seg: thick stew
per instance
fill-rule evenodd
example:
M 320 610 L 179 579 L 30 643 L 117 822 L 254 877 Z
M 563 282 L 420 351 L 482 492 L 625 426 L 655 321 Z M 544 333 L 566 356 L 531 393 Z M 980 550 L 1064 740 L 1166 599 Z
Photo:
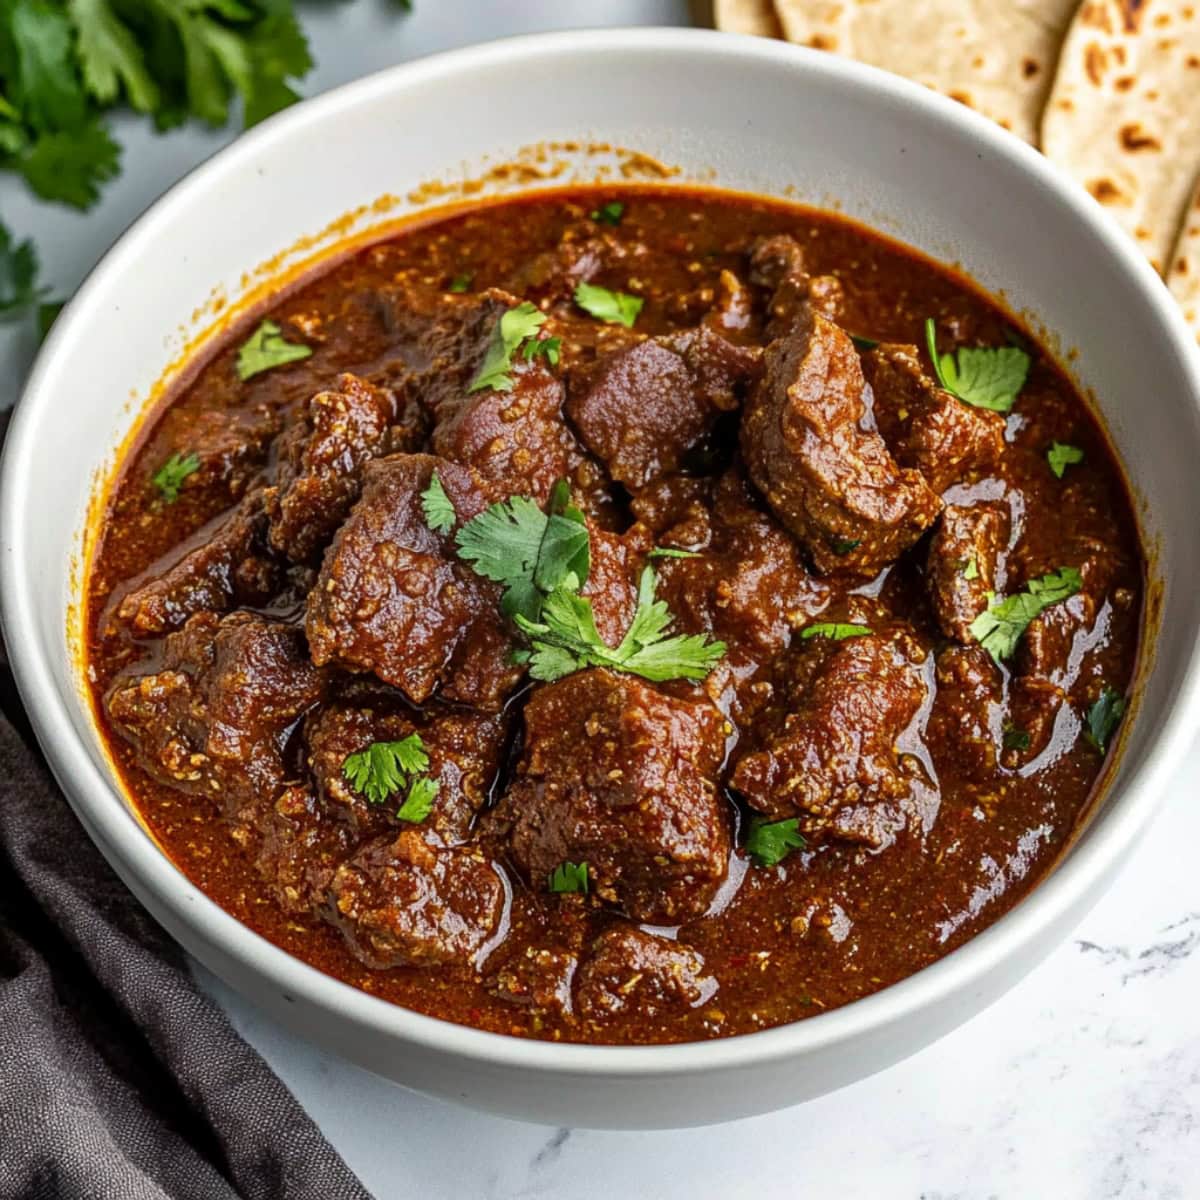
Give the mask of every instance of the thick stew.
M 548 193 L 446 213 L 325 268 L 223 341 L 154 413 L 116 478 L 89 578 L 89 671 L 98 715 L 119 770 L 148 826 L 187 877 L 253 930 L 325 972 L 410 1009 L 489 1030 L 577 1042 L 667 1042 L 739 1034 L 817 1014 L 893 983 L 944 955 L 1004 913 L 1043 876 L 1084 816 L 1125 708 L 1142 624 L 1144 565 L 1128 495 L 1104 434 L 1065 377 L 1012 319 L 962 279 L 856 226 L 809 210 L 710 191 L 613 187 Z

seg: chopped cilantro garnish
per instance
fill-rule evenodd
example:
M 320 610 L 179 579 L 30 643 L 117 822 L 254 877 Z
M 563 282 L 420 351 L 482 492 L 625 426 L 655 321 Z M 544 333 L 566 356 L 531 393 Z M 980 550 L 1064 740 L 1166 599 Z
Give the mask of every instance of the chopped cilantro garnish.
M 1023 751 L 1029 749 L 1031 742 L 1031 736 L 1028 731 L 1010 725 L 1006 725 L 1003 731 L 1002 742 L 1004 750 Z
M 200 460 L 194 452 L 183 456 L 175 451 L 152 477 L 152 482 L 159 490 L 164 503 L 172 504 L 177 500 L 184 481 L 200 468 Z
M 1045 609 L 1072 596 L 1080 590 L 1082 581 L 1079 571 L 1073 567 L 1064 567 L 1041 578 L 1030 580 L 1025 591 L 1001 599 L 990 595 L 989 607 L 971 623 L 970 632 L 998 663 L 1011 656 L 1029 623 Z
M 879 345 L 879 341 L 856 335 L 851 334 L 851 339 L 856 347 L 861 350 L 869 351 L 875 348 Z
M 514 385 L 510 373 L 513 354 L 525 339 L 533 337 L 545 322 L 547 316 L 530 302 L 526 301 L 502 314 L 496 325 L 482 364 L 468 389 L 471 393 L 485 389 L 504 392 L 510 391 Z
M 550 366 L 557 366 L 560 360 L 561 348 L 561 337 L 549 337 L 547 338 L 533 338 L 526 342 L 523 352 L 523 357 L 527 360 L 531 360 L 537 357 L 545 357 Z
M 446 290 L 451 293 L 456 294 L 461 294 L 465 293 L 470 289 L 473 279 L 473 275 L 469 273 L 461 273 L 453 277 L 449 282 Z
M 978 564 L 975 557 L 971 557 L 966 563 L 962 571 L 962 575 L 965 580 L 970 581 L 976 580 L 979 576 Z
M 925 325 L 927 347 L 939 382 L 943 388 L 967 404 L 1001 413 L 1008 413 L 1012 408 L 1028 374 L 1031 357 L 1019 347 L 979 348 L 961 347 L 953 354 L 939 354 L 936 343 L 936 327 L 933 318 L 927 318 Z
M 1110 741 L 1125 712 L 1126 700 L 1118 691 L 1110 686 L 1105 685 L 1096 701 L 1090 706 L 1087 715 L 1087 729 L 1085 736 L 1090 743 L 1102 753 L 1106 752 Z
M 641 576 L 637 609 L 622 642 L 615 648 L 604 643 L 597 630 L 590 600 L 568 586 L 557 587 L 543 602 L 539 619 L 533 622 L 518 613 L 516 623 L 531 641 L 530 674 L 536 679 L 549 682 L 590 666 L 608 667 L 658 682 L 677 678 L 704 679 L 725 652 L 725 644 L 699 635 L 664 635 L 673 618 L 665 602 L 655 599 L 656 579 L 652 566 L 646 565 Z
M 791 851 L 806 848 L 806 839 L 799 833 L 799 818 L 790 818 L 772 822 L 768 822 L 761 818 L 754 818 L 751 822 L 744 848 L 758 867 L 773 867 L 783 860 Z
M 264 320 L 247 341 L 239 349 L 236 367 L 240 380 L 245 381 L 258 374 L 283 365 L 308 358 L 313 352 L 311 348 L 302 344 L 287 342 L 282 335 L 281 327 L 273 320 Z
M 363 750 L 347 756 L 343 764 L 343 775 L 370 804 L 382 804 L 391 796 L 419 781 L 416 777 L 428 770 L 429 760 L 420 735 L 414 732 L 401 740 L 373 743 Z M 428 788 L 422 788 L 418 793 L 418 800 L 414 807 L 416 811 L 425 802 L 423 798 Z M 413 798 L 411 790 L 405 808 Z
M 830 547 L 834 554 L 840 557 L 845 556 L 851 553 L 861 545 L 861 540 L 851 539 L 835 539 L 830 543 Z
M 647 556 L 649 559 L 668 558 L 684 559 L 702 557 L 698 552 L 674 547 L 655 547 L 649 551 Z
M 1084 452 L 1080 448 L 1073 445 L 1060 443 L 1056 441 L 1051 444 L 1046 456 L 1050 467 L 1056 477 L 1062 478 L 1067 466 L 1081 463 L 1084 459 Z
M 575 302 L 586 312 L 605 323 L 619 324 L 632 329 L 645 301 L 640 297 L 614 291 L 582 281 L 576 288 L 574 294 Z
M 447 533 L 452 527 L 456 519 L 456 514 L 453 504 L 445 491 L 437 472 L 435 471 L 426 490 L 421 495 L 422 507 L 426 522 L 430 529 L 440 533 Z
M 406 799 L 396 814 L 397 819 L 411 823 L 419 823 L 425 820 L 431 812 L 439 790 L 439 782 L 426 775 L 422 775 L 411 782 Z
M 591 212 L 590 216 L 592 220 L 599 224 L 603 224 L 615 227 L 620 224 L 624 212 L 625 206 L 623 202 L 614 200 L 606 203 Z
M 806 640 L 816 637 L 821 637 L 833 640 L 843 640 L 851 638 L 870 635 L 873 631 L 868 627 L 860 624 L 842 623 L 817 623 L 807 627 L 800 632 L 801 640 Z
M 548 884 L 549 891 L 555 893 L 587 893 L 589 885 L 588 864 L 584 862 L 576 864 L 566 861 L 555 868 L 549 877 Z

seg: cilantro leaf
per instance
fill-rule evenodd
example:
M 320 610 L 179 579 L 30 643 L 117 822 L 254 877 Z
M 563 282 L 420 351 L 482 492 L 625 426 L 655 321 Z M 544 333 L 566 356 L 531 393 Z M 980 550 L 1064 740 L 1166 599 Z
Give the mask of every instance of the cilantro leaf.
M 669 558 L 685 559 L 702 557 L 699 552 L 673 547 L 654 547 L 647 554 L 648 559 Z
M 102 105 L 109 105 L 117 100 L 122 90 L 131 107 L 146 114 L 155 110 L 160 100 L 160 90 L 149 72 L 143 53 L 132 31 L 117 16 L 108 0 L 67 0 L 67 9 L 75 26 L 77 51 L 85 89 L 92 98 Z
M 1060 443 L 1056 441 L 1051 444 L 1046 456 L 1050 467 L 1055 476 L 1061 479 L 1068 465 L 1078 464 L 1084 461 L 1084 452 L 1080 448 L 1073 445 Z
M 584 862 L 577 864 L 565 861 L 554 869 L 548 880 L 548 891 L 555 893 L 587 893 L 589 885 L 588 863 Z
M 967 561 L 961 572 L 964 579 L 968 581 L 973 581 L 979 577 L 978 563 L 976 558 L 972 555 Z
M 92 119 L 70 130 L 42 133 L 17 160 L 16 165 L 33 191 L 43 199 L 61 202 L 80 209 L 90 208 L 99 198 L 101 185 L 119 174 L 120 149 L 103 125 Z
M 927 347 L 939 382 L 943 388 L 967 404 L 1001 413 L 1009 413 L 1026 381 L 1031 362 L 1029 354 L 1019 347 L 979 348 L 960 347 L 954 354 L 939 354 L 936 343 L 936 327 L 933 318 L 927 318 L 925 325 Z
M 644 304 L 644 300 L 640 297 L 614 291 L 582 281 L 574 290 L 574 299 L 580 308 L 603 322 L 632 328 Z
M 470 394 L 483 389 L 505 392 L 510 391 L 514 385 L 510 373 L 513 355 L 522 342 L 534 336 L 546 320 L 546 315 L 527 301 L 503 313 L 498 321 L 478 372 L 467 389 Z
M 495 503 L 463 525 L 456 536 L 459 557 L 468 562 L 477 573 L 488 579 L 507 585 L 522 580 L 532 580 L 547 522 L 547 516 L 530 497 L 515 495 L 505 501 Z
M 175 451 L 152 477 L 152 482 L 159 490 L 165 504 L 175 504 L 185 480 L 199 469 L 200 461 L 195 452 L 184 456 Z
M 540 356 L 545 358 L 551 367 L 557 366 L 560 360 L 561 352 L 561 337 L 549 337 L 547 338 L 532 338 L 525 343 L 523 357 L 528 361 Z
M 614 227 L 619 225 L 623 216 L 625 206 L 623 202 L 614 200 L 601 205 L 590 213 L 590 217 L 594 222 Z
M 815 637 L 822 637 L 837 641 L 869 635 L 873 632 L 869 627 L 860 624 L 842 623 L 817 623 L 806 627 L 800 634 L 801 640 L 808 640 Z
M 15 244 L 9 231 L 0 221 L 0 320 L 9 319 L 23 313 L 37 302 L 43 291 L 37 284 L 38 258 L 33 244 L 29 239 Z
M 969 628 L 972 635 L 989 653 L 998 664 L 1011 656 L 1029 623 L 1045 609 L 1072 596 L 1080 590 L 1082 581 L 1079 571 L 1073 567 L 1063 567 L 1040 578 L 1029 581 L 1025 591 L 1000 599 L 991 595 L 988 608 L 975 619 Z
M 868 351 L 875 349 L 879 344 L 879 341 L 857 335 L 851 334 L 851 340 L 858 349 Z
M 66 301 L 51 301 L 38 304 L 36 312 L 39 341 L 43 341 L 48 334 L 52 326 L 65 306 Z
M 395 815 L 398 819 L 412 823 L 422 822 L 429 816 L 438 793 L 439 785 L 437 781 L 425 774 L 413 780 L 410 785 L 406 799 Z
M 46 0 L 13 0 L 6 7 L 8 44 L 4 58 L 11 59 L 0 73 L 6 76 L 11 100 L 31 127 L 40 132 L 72 129 L 84 121 L 87 111 L 85 96 L 75 66 L 72 46 L 74 34 L 71 21 L 62 9 Z
M 751 822 L 745 846 L 755 865 L 761 867 L 774 867 L 793 850 L 806 848 L 806 839 L 799 833 L 799 818 L 790 818 L 768 823 L 762 818 L 754 818 Z
M 463 273 L 454 276 L 449 282 L 446 289 L 449 293 L 456 294 L 462 294 L 468 292 L 471 286 L 473 279 L 473 275 L 469 273 Z
M 373 743 L 364 750 L 348 755 L 343 763 L 343 775 L 370 804 L 380 804 L 409 784 L 408 776 L 425 772 L 430 764 L 420 734 L 414 733 L 400 740 Z
M 845 556 L 851 553 L 861 545 L 861 540 L 851 539 L 836 539 L 830 543 L 830 547 L 835 555 L 840 557 Z
M 436 471 L 434 471 L 427 489 L 421 495 L 422 507 L 426 522 L 431 530 L 445 534 L 452 528 L 457 516 L 453 504 L 447 495 Z
M 543 602 L 540 616 L 535 622 L 518 613 L 515 624 L 531 639 L 530 673 L 534 679 L 549 682 L 590 666 L 599 666 L 634 674 L 656 682 L 680 678 L 703 679 L 726 651 L 724 643 L 698 635 L 664 636 L 672 618 L 666 603 L 655 598 L 656 578 L 652 567 L 646 565 L 640 579 L 638 605 L 630 625 L 619 647 L 610 647 L 599 637 L 590 599 L 565 586 L 557 588 Z
M 282 335 L 281 326 L 269 319 L 263 321 L 247 341 L 239 349 L 236 366 L 239 377 L 243 382 L 258 374 L 283 365 L 308 358 L 313 352 L 311 348 L 305 345 L 287 342 Z
M 1124 696 L 1111 686 L 1105 685 L 1096 701 L 1088 708 L 1086 739 L 1103 754 L 1106 752 L 1110 741 L 1125 712 L 1126 702 Z

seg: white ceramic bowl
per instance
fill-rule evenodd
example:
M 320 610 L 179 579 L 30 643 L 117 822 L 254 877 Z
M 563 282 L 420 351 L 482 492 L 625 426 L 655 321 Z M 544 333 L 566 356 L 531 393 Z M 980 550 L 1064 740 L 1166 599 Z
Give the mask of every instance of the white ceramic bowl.
M 647 1127 L 705 1123 L 764 1111 L 825 1092 L 906 1056 L 973 1014 L 1019 978 L 1073 926 L 1129 855 L 1187 741 L 1197 718 L 1200 542 L 1195 529 L 1197 465 L 1200 461 L 1200 361 L 1160 282 L 1095 205 L 1024 145 L 951 102 L 881 72 L 770 41 L 664 30 L 557 34 L 490 44 L 402 66 L 318 98 L 273 119 L 197 170 L 151 209 L 110 251 L 57 322 L 28 384 L 5 446 L 1 502 L 3 628 L 24 699 L 54 771 L 92 838 L 140 900 L 190 952 L 280 1021 L 364 1066 L 419 1089 L 512 1116 L 569 1125 Z M 1118 772 L 1094 821 L 1050 878 L 985 933 L 935 965 L 871 998 L 790 1026 L 727 1040 L 662 1047 L 566 1046 L 507 1038 L 412 1014 L 334 981 L 258 938 L 189 885 L 143 832 L 114 783 L 89 713 L 74 654 L 81 536 L 93 491 L 158 378 L 196 328 L 213 287 L 235 300 L 247 291 L 246 269 L 383 193 L 403 195 L 431 177 L 474 174 L 532 142 L 581 138 L 636 148 L 682 168 L 681 176 L 839 209 L 962 269 L 1050 330 L 1082 385 L 1092 388 L 1131 477 L 1161 581 L 1161 620 Z M 383 206 L 357 214 L 359 230 L 386 219 Z

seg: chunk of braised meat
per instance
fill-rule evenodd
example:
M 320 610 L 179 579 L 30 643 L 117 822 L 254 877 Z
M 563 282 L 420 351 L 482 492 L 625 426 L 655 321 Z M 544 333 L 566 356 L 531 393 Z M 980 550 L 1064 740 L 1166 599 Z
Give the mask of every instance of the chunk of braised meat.
M 695 1008 L 709 1001 L 719 988 L 716 980 L 706 972 L 702 954 L 687 946 L 620 921 L 599 935 L 577 973 L 576 1008 L 584 1020 L 600 1023 L 617 1015 L 647 1019 Z M 653 1027 L 646 1027 L 646 1040 L 654 1040 Z
M 597 528 L 589 524 L 590 558 L 589 576 L 583 592 L 591 602 L 597 630 L 602 640 L 611 646 L 618 645 L 627 631 L 637 608 L 638 582 L 647 554 L 653 547 L 652 535 L 643 525 L 635 524 L 620 536 Z
M 237 604 L 262 604 L 272 597 L 283 584 L 283 571 L 271 556 L 266 541 L 267 520 L 262 488 L 245 497 L 232 511 L 211 520 L 181 545 L 129 583 L 121 591 L 115 605 L 115 616 L 138 636 L 158 635 L 179 628 L 188 618 L 203 612 L 222 613 Z
M 926 729 L 926 743 L 944 787 L 948 776 L 969 781 L 993 783 L 1002 744 L 1003 724 L 1003 685 L 1000 672 L 988 652 L 978 645 L 948 647 L 938 654 L 936 662 L 936 692 Z
M 218 488 L 234 500 L 243 495 L 259 474 L 266 461 L 270 444 L 280 427 L 280 417 L 264 405 L 251 407 L 205 408 L 197 410 L 186 408 L 168 410 L 164 418 L 161 436 L 178 446 L 181 457 L 194 456 L 198 464 L 196 469 L 183 480 L 181 494 Z
M 488 991 L 498 998 L 537 1014 L 550 1014 L 571 1021 L 573 1014 L 572 984 L 578 965 L 578 951 L 558 946 L 525 945 L 503 963 L 487 983 Z
M 470 468 L 426 455 L 400 455 L 372 461 L 364 469 L 363 493 L 327 550 L 321 572 L 307 600 L 306 631 L 314 662 L 373 674 L 403 691 L 415 703 L 426 701 L 440 681 L 458 682 L 458 699 L 496 707 L 521 674 L 507 660 L 508 641 L 497 627 L 499 587 L 480 578 L 457 559 L 451 533 L 436 533 L 427 523 L 420 499 L 435 470 L 462 523 L 482 511 L 489 500 L 482 481 Z M 483 646 L 481 656 L 471 660 L 469 676 L 455 680 L 456 662 Z
M 317 912 L 323 905 L 337 867 L 352 851 L 354 843 L 349 827 L 328 814 L 307 786 L 293 785 L 284 788 L 275 801 L 256 815 L 252 824 L 236 825 L 232 831 L 235 840 L 245 848 L 254 850 L 255 867 L 274 898 L 285 912 L 295 915 Z
M 208 796 L 231 816 L 270 804 L 287 778 L 283 748 L 296 721 L 322 698 L 326 677 L 308 659 L 301 631 L 239 611 L 223 618 L 210 613 L 196 615 L 165 641 L 161 666 L 146 674 L 120 676 L 108 694 L 107 710 L 114 729 L 136 748 L 138 765 L 159 780 L 189 792 Z
M 920 471 L 932 490 L 940 495 L 949 487 L 995 467 L 1004 451 L 1005 419 L 1001 414 L 969 405 L 938 386 L 925 373 L 914 345 L 887 344 L 876 347 L 864 357 L 864 367 L 874 395 L 874 416 L 880 432 L 899 465 Z
M 924 651 L 903 633 L 893 638 L 869 634 L 837 641 L 814 637 L 781 666 L 784 673 L 778 703 L 767 710 L 748 751 L 738 759 L 731 782 L 751 806 L 774 820 L 799 817 L 801 831 L 809 838 L 834 837 L 878 848 L 888 844 L 908 819 L 907 805 L 914 793 L 915 765 L 898 744 L 922 709 L 929 693 L 920 662 Z
M 585 445 L 606 465 L 613 479 L 637 489 L 663 473 L 677 471 L 691 452 L 711 435 L 719 415 L 737 410 L 742 390 L 758 369 L 762 351 L 729 339 L 711 325 L 703 324 L 688 331 L 650 338 L 603 357 L 572 373 L 567 412 Z
M 577 286 L 583 282 L 602 282 L 598 277 L 614 271 L 624 275 L 636 274 L 639 262 L 648 252 L 642 243 L 598 229 L 594 224 L 579 223 L 566 228 L 557 247 L 539 253 L 524 261 L 507 282 L 510 291 L 535 301 L 569 303 Z
M 807 308 L 790 332 L 771 343 L 766 352 L 766 375 L 753 394 L 742 420 L 741 445 L 749 473 L 781 521 L 802 541 L 818 571 L 874 574 L 907 549 L 935 519 L 941 504 L 917 471 L 899 469 L 878 434 L 862 427 L 867 412 L 866 387 L 857 353 L 848 335 L 824 317 Z
M 669 697 L 638 678 L 595 668 L 536 689 L 525 710 L 525 741 L 516 779 L 491 816 L 490 829 L 506 840 L 511 859 L 537 889 L 543 889 L 553 870 L 564 862 L 587 862 L 590 892 L 638 920 L 674 922 L 704 913 L 726 874 L 730 840 L 725 803 L 715 787 L 726 739 L 725 721 L 713 706 Z
M 281 438 L 279 449 L 280 464 L 276 486 L 267 493 L 270 544 L 295 562 L 310 560 L 329 541 L 361 492 L 361 470 L 366 461 L 392 453 L 416 450 L 424 439 L 425 427 L 420 413 L 411 402 L 402 413 L 395 393 L 346 372 L 339 376 L 334 387 L 312 395 L 302 414 Z
M 738 691 L 755 667 L 771 660 L 790 643 L 794 625 L 801 624 L 828 604 L 829 588 L 806 570 L 795 542 L 757 501 L 741 471 L 730 470 L 711 489 L 711 503 L 686 510 L 681 521 L 658 535 L 662 545 L 696 552 L 697 557 L 664 558 L 655 563 L 660 579 L 659 594 L 666 600 L 681 632 L 709 634 L 725 642 L 729 653 L 704 686 L 724 687 L 726 671 L 732 673 Z
M 523 494 L 544 500 L 556 480 L 572 474 L 582 454 L 563 416 L 564 385 L 541 357 L 528 361 L 516 354 L 510 372 L 512 390 L 467 392 L 440 405 L 437 424 L 433 432 L 432 447 L 436 454 L 470 466 L 502 495 Z
M 840 281 L 834 276 L 811 276 L 806 269 L 803 248 L 791 235 L 781 234 L 762 237 L 756 240 L 750 251 L 750 278 L 753 283 L 771 290 L 772 296 L 768 305 L 768 336 L 773 338 L 785 335 L 810 307 L 833 322 L 837 320 L 843 307 L 844 295 Z
M 444 842 L 465 841 L 476 813 L 482 808 L 499 767 L 505 743 L 506 721 L 499 715 L 456 709 L 433 710 L 418 714 L 382 699 L 364 708 L 341 703 L 326 704 L 306 721 L 305 732 L 309 763 L 321 800 L 332 813 L 347 821 L 357 831 L 376 832 L 397 824 L 396 814 L 407 795 L 401 792 L 378 805 L 356 790 L 343 769 L 347 758 L 377 742 L 397 742 L 417 733 L 430 760 L 426 774 L 438 783 L 437 797 L 424 826 L 435 830 Z
M 475 846 L 446 846 L 416 828 L 368 841 L 336 870 L 330 886 L 331 916 L 356 954 L 372 968 L 407 966 L 427 967 L 451 962 L 475 966 L 499 930 L 507 900 L 507 889 L 497 867 Z
M 709 512 L 715 482 L 713 478 L 684 475 L 664 475 L 632 494 L 628 503 L 634 518 L 657 536 L 670 530 L 674 533 L 685 530 L 676 546 L 693 548 L 707 544 L 711 536 L 711 523 Z
M 931 603 L 939 625 L 948 636 L 964 643 L 973 641 L 969 626 L 988 606 L 990 596 L 996 592 L 998 567 L 1009 536 L 1009 514 L 1006 507 L 997 503 L 982 503 L 971 506 L 948 505 L 943 509 L 939 523 L 929 546 L 927 561 L 927 576 Z

